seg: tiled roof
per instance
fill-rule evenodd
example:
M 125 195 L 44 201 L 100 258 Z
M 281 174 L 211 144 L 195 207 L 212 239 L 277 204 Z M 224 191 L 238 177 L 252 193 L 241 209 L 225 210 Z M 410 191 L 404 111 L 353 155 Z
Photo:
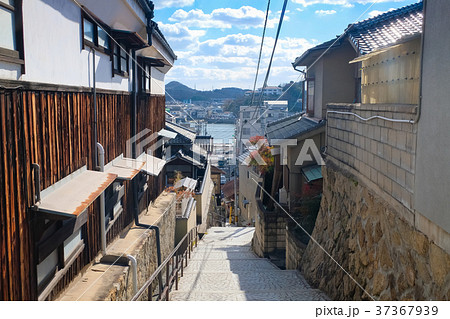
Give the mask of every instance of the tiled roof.
M 224 195 L 224 197 L 229 198 L 234 198 L 234 179 L 226 183 L 222 186 L 222 191 Z M 236 189 L 239 189 L 239 177 L 236 181 Z
M 266 137 L 268 138 L 269 142 L 274 139 L 285 139 L 294 138 L 302 134 L 306 133 L 322 126 L 326 123 L 323 121 L 317 122 L 307 117 L 301 115 L 301 113 L 293 115 L 268 124 L 266 128 Z
M 344 42 L 347 35 L 349 40 L 357 49 L 361 55 L 367 54 L 375 50 L 392 45 L 404 38 L 417 35 L 422 33 L 423 13 L 423 1 L 417 3 L 384 13 L 374 17 L 349 26 L 345 31 L 346 35 L 339 38 L 333 39 L 318 45 L 304 52 L 301 56 L 297 57 L 292 64 L 294 67 L 299 66 L 306 66 L 312 63 L 324 51 L 330 47 L 333 48 L 341 46 Z
M 389 46 L 397 43 L 400 39 L 416 35 L 422 33 L 423 13 L 423 2 L 418 3 L 407 6 L 381 14 L 370 19 L 365 20 L 350 26 L 346 31 L 350 40 L 356 47 L 361 55 L 369 53 L 377 49 Z

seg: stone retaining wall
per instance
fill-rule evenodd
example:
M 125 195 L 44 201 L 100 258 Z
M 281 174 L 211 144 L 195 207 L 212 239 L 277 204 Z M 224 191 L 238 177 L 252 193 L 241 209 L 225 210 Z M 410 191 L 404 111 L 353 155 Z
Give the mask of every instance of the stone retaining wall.
M 323 167 L 324 187 L 323 197 L 315 228 L 312 235 L 354 278 L 370 294 L 378 300 L 450 300 L 450 255 L 437 246 L 427 237 L 412 226 L 383 198 L 373 193 L 357 178 L 328 160 L 327 166 Z M 338 300 L 368 300 L 369 298 L 317 245 L 310 241 L 304 254 L 299 261 L 301 270 L 310 284 L 324 291 L 332 298 Z
M 295 234 L 292 233 L 291 229 L 286 229 L 286 269 L 296 270 L 300 268 L 300 262 L 304 254 L 306 249 L 306 245 L 301 242 L 296 238 Z
M 134 250 L 128 253 L 136 258 L 137 262 L 138 284 L 138 290 L 158 267 L 157 261 L 156 234 L 155 230 L 146 230 L 138 239 L 139 243 Z M 176 209 L 175 198 L 172 194 L 168 194 L 166 199 L 167 203 L 166 211 L 161 216 L 155 224 L 160 228 L 161 260 L 164 261 L 172 251 L 175 245 Z M 105 300 L 118 301 L 124 301 L 129 300 L 134 295 L 133 291 L 132 274 L 129 267 L 125 267 L 122 276 L 116 280 L 108 296 Z M 145 213 L 141 214 L 140 223 L 146 220 L 142 217 Z M 145 294 L 144 301 L 147 298 Z
M 252 243 L 252 249 L 259 257 L 267 257 L 271 254 L 283 253 L 286 249 L 286 231 L 285 214 L 277 209 L 274 211 L 268 211 L 264 209 L 261 200 L 257 199 L 257 203 L 255 227 L 255 231 Z

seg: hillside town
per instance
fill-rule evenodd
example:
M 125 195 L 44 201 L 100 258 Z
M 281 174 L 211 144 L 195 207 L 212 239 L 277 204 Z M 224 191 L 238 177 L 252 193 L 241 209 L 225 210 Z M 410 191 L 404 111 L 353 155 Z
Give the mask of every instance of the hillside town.
M 197 91 L 188 79 L 167 82 L 180 58 L 165 34 L 151 0 L 8 0 L 0 0 L 0 220 L 0 300 L 7 301 L 358 301 L 448 301 L 450 297 L 450 183 L 449 100 L 450 0 L 423 0 L 386 11 L 356 22 L 350 21 L 337 37 L 309 47 L 290 61 L 284 61 L 298 81 L 251 83 L 246 88 L 228 87 Z

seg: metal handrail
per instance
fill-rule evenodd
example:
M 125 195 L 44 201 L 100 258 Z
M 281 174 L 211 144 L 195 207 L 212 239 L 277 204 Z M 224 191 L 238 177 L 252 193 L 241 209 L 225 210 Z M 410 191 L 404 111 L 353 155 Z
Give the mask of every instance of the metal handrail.
M 186 234 L 178 244 L 144 284 L 132 298 L 131 301 L 139 300 L 146 291 L 148 291 L 148 301 L 153 301 L 153 294 L 152 290 L 154 281 L 158 278 L 160 287 L 156 300 L 169 300 L 169 294 L 175 279 L 175 288 L 178 289 L 178 275 L 181 271 L 181 278 L 183 275 L 183 270 L 187 265 L 188 257 L 190 260 L 192 248 L 197 247 L 198 239 L 197 227 L 194 227 Z M 166 280 L 163 286 L 159 275 L 163 272 L 164 268 L 166 269 Z M 183 247 L 184 251 L 180 252 L 178 251 Z M 175 261 L 173 260 L 175 256 Z

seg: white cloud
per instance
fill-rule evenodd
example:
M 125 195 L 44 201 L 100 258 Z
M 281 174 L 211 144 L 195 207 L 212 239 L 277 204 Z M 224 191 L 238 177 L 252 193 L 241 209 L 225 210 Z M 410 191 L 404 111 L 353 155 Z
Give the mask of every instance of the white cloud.
M 393 8 L 388 9 L 390 10 L 384 11 L 374 10 L 368 13 L 368 17 L 371 18 L 372 18 L 378 15 L 391 11 L 396 10 Z
M 320 16 L 324 16 L 336 14 L 336 11 L 334 10 L 316 10 L 315 13 L 316 14 Z
M 354 2 L 356 1 L 348 0 L 291 0 L 295 3 L 297 3 L 304 6 L 305 7 L 312 5 L 320 4 L 339 5 L 346 7 L 351 7 L 355 6 L 350 2 Z
M 153 0 L 154 6 L 155 4 L 155 9 L 159 9 L 171 7 L 183 7 L 190 6 L 194 4 L 194 0 Z
M 320 4 L 337 5 L 345 7 L 353 7 L 355 3 L 361 4 L 365 4 L 372 3 L 376 0 L 292 0 L 292 2 L 299 4 L 305 7 L 312 5 Z M 401 2 L 405 0 L 378 0 L 377 2 L 379 3 L 386 2 Z
M 233 27 L 237 27 L 243 29 L 262 27 L 265 19 L 265 12 L 250 6 L 243 6 L 239 9 L 223 8 L 215 9 L 209 14 L 200 9 L 195 9 L 188 11 L 181 9 L 176 10 L 168 20 L 172 22 L 181 23 L 186 26 L 200 28 L 210 28 L 229 29 Z M 268 19 L 267 26 L 272 29 L 278 22 L 278 17 L 272 19 Z
M 200 38 L 206 34 L 206 30 L 192 30 L 185 26 L 179 23 L 173 24 L 165 24 L 159 21 L 158 25 L 165 37 L 173 48 L 182 48 L 182 50 L 192 50 L 196 48 L 200 42 Z
M 179 58 L 174 67 L 167 75 L 167 81 L 177 80 L 183 83 L 183 79 L 189 79 L 189 83 L 185 83 L 192 87 L 196 85 L 197 89 L 211 89 L 211 79 L 214 79 L 214 87 L 222 87 L 237 86 L 243 88 L 251 88 L 254 80 L 259 52 L 261 37 L 256 35 L 237 33 L 213 39 L 198 41 L 196 46 L 192 45 L 189 50 L 181 46 L 177 48 L 177 43 L 169 42 L 174 49 Z M 291 63 L 305 51 L 317 43 L 302 38 L 281 38 L 278 42 L 268 83 L 275 85 L 297 79 L 298 75 L 292 68 Z M 271 37 L 266 37 L 262 58 L 259 81 L 262 81 L 268 64 L 275 39 Z

